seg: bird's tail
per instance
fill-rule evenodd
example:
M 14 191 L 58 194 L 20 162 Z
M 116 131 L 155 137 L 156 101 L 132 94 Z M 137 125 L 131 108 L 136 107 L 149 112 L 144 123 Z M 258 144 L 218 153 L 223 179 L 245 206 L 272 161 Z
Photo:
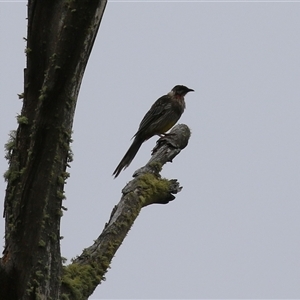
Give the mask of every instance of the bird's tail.
M 115 179 L 118 176 L 122 170 L 128 167 L 133 159 L 136 155 L 139 149 L 144 141 L 137 137 L 135 137 L 132 144 L 117 167 L 113 173 Z

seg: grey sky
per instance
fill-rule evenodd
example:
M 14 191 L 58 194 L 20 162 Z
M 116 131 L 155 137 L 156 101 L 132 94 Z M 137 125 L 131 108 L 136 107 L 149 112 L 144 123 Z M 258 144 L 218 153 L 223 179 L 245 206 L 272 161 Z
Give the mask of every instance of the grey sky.
M 121 190 L 134 171 L 148 160 L 155 138 L 144 144 L 129 168 L 114 181 L 111 174 L 130 145 L 130 140 L 143 116 L 157 98 L 166 93 L 176 84 L 183 84 L 196 90 L 186 96 L 187 108 L 180 121 L 191 127 L 192 135 L 189 145 L 162 173 L 166 178 L 177 178 L 184 188 L 173 202 L 165 206 L 153 205 L 143 210 L 114 258 L 106 280 L 90 298 L 300 298 L 300 236 L 300 188 L 300 144 L 299 140 L 300 116 L 300 3 L 202 3 L 170 3 L 154 2 L 150 3 L 110 2 L 107 7 L 85 75 L 80 93 L 75 117 L 73 143 L 74 160 L 70 170 L 71 176 L 66 187 L 67 199 L 64 204 L 68 209 L 62 220 L 62 254 L 69 259 L 77 255 L 99 235 L 114 205 L 119 201 Z M 23 38 L 26 34 L 26 3 L 0 3 L 1 73 L 1 144 L 6 143 L 9 131 L 16 128 L 16 117 L 22 105 L 16 94 L 23 92 L 24 44 Z M 2 173 L 7 169 L 7 162 L 2 157 L 0 161 Z M 3 196 L 6 186 L 2 179 L 1 186 Z M 1 220 L 0 229 L 4 233 L 4 220 Z

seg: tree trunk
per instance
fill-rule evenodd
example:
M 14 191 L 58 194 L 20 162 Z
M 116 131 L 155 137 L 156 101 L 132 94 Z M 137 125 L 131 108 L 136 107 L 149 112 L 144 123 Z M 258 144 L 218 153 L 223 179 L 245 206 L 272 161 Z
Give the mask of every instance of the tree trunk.
M 84 72 L 101 20 L 106 4 L 106 0 L 80 1 L 44 1 L 30 0 L 28 6 L 27 65 L 24 74 L 24 100 L 21 114 L 18 118 L 19 127 L 7 145 L 10 166 L 5 176 L 8 183 L 5 198 L 5 247 L 0 266 L 0 282 L 1 300 L 25 299 L 60 299 L 62 268 L 60 249 L 60 223 L 62 204 L 64 197 L 64 183 L 68 175 L 66 171 L 67 163 L 73 158 L 70 149 L 72 123 L 78 94 Z

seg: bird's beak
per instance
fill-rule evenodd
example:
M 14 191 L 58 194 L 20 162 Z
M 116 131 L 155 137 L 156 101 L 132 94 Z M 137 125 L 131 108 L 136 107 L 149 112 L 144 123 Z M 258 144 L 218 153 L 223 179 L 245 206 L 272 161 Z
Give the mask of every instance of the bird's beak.
M 194 92 L 194 90 L 189 88 L 188 87 L 188 92 Z

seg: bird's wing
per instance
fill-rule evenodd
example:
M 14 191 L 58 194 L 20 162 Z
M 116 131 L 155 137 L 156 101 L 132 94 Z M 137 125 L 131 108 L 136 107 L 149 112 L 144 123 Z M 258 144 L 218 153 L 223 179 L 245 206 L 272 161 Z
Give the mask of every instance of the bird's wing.
M 157 120 L 163 116 L 166 112 L 170 110 L 171 104 L 169 96 L 165 95 L 164 95 L 157 100 L 146 114 L 142 120 L 140 124 L 139 128 L 137 132 L 134 136 L 138 135 L 141 132 L 146 131 L 147 128 Z

